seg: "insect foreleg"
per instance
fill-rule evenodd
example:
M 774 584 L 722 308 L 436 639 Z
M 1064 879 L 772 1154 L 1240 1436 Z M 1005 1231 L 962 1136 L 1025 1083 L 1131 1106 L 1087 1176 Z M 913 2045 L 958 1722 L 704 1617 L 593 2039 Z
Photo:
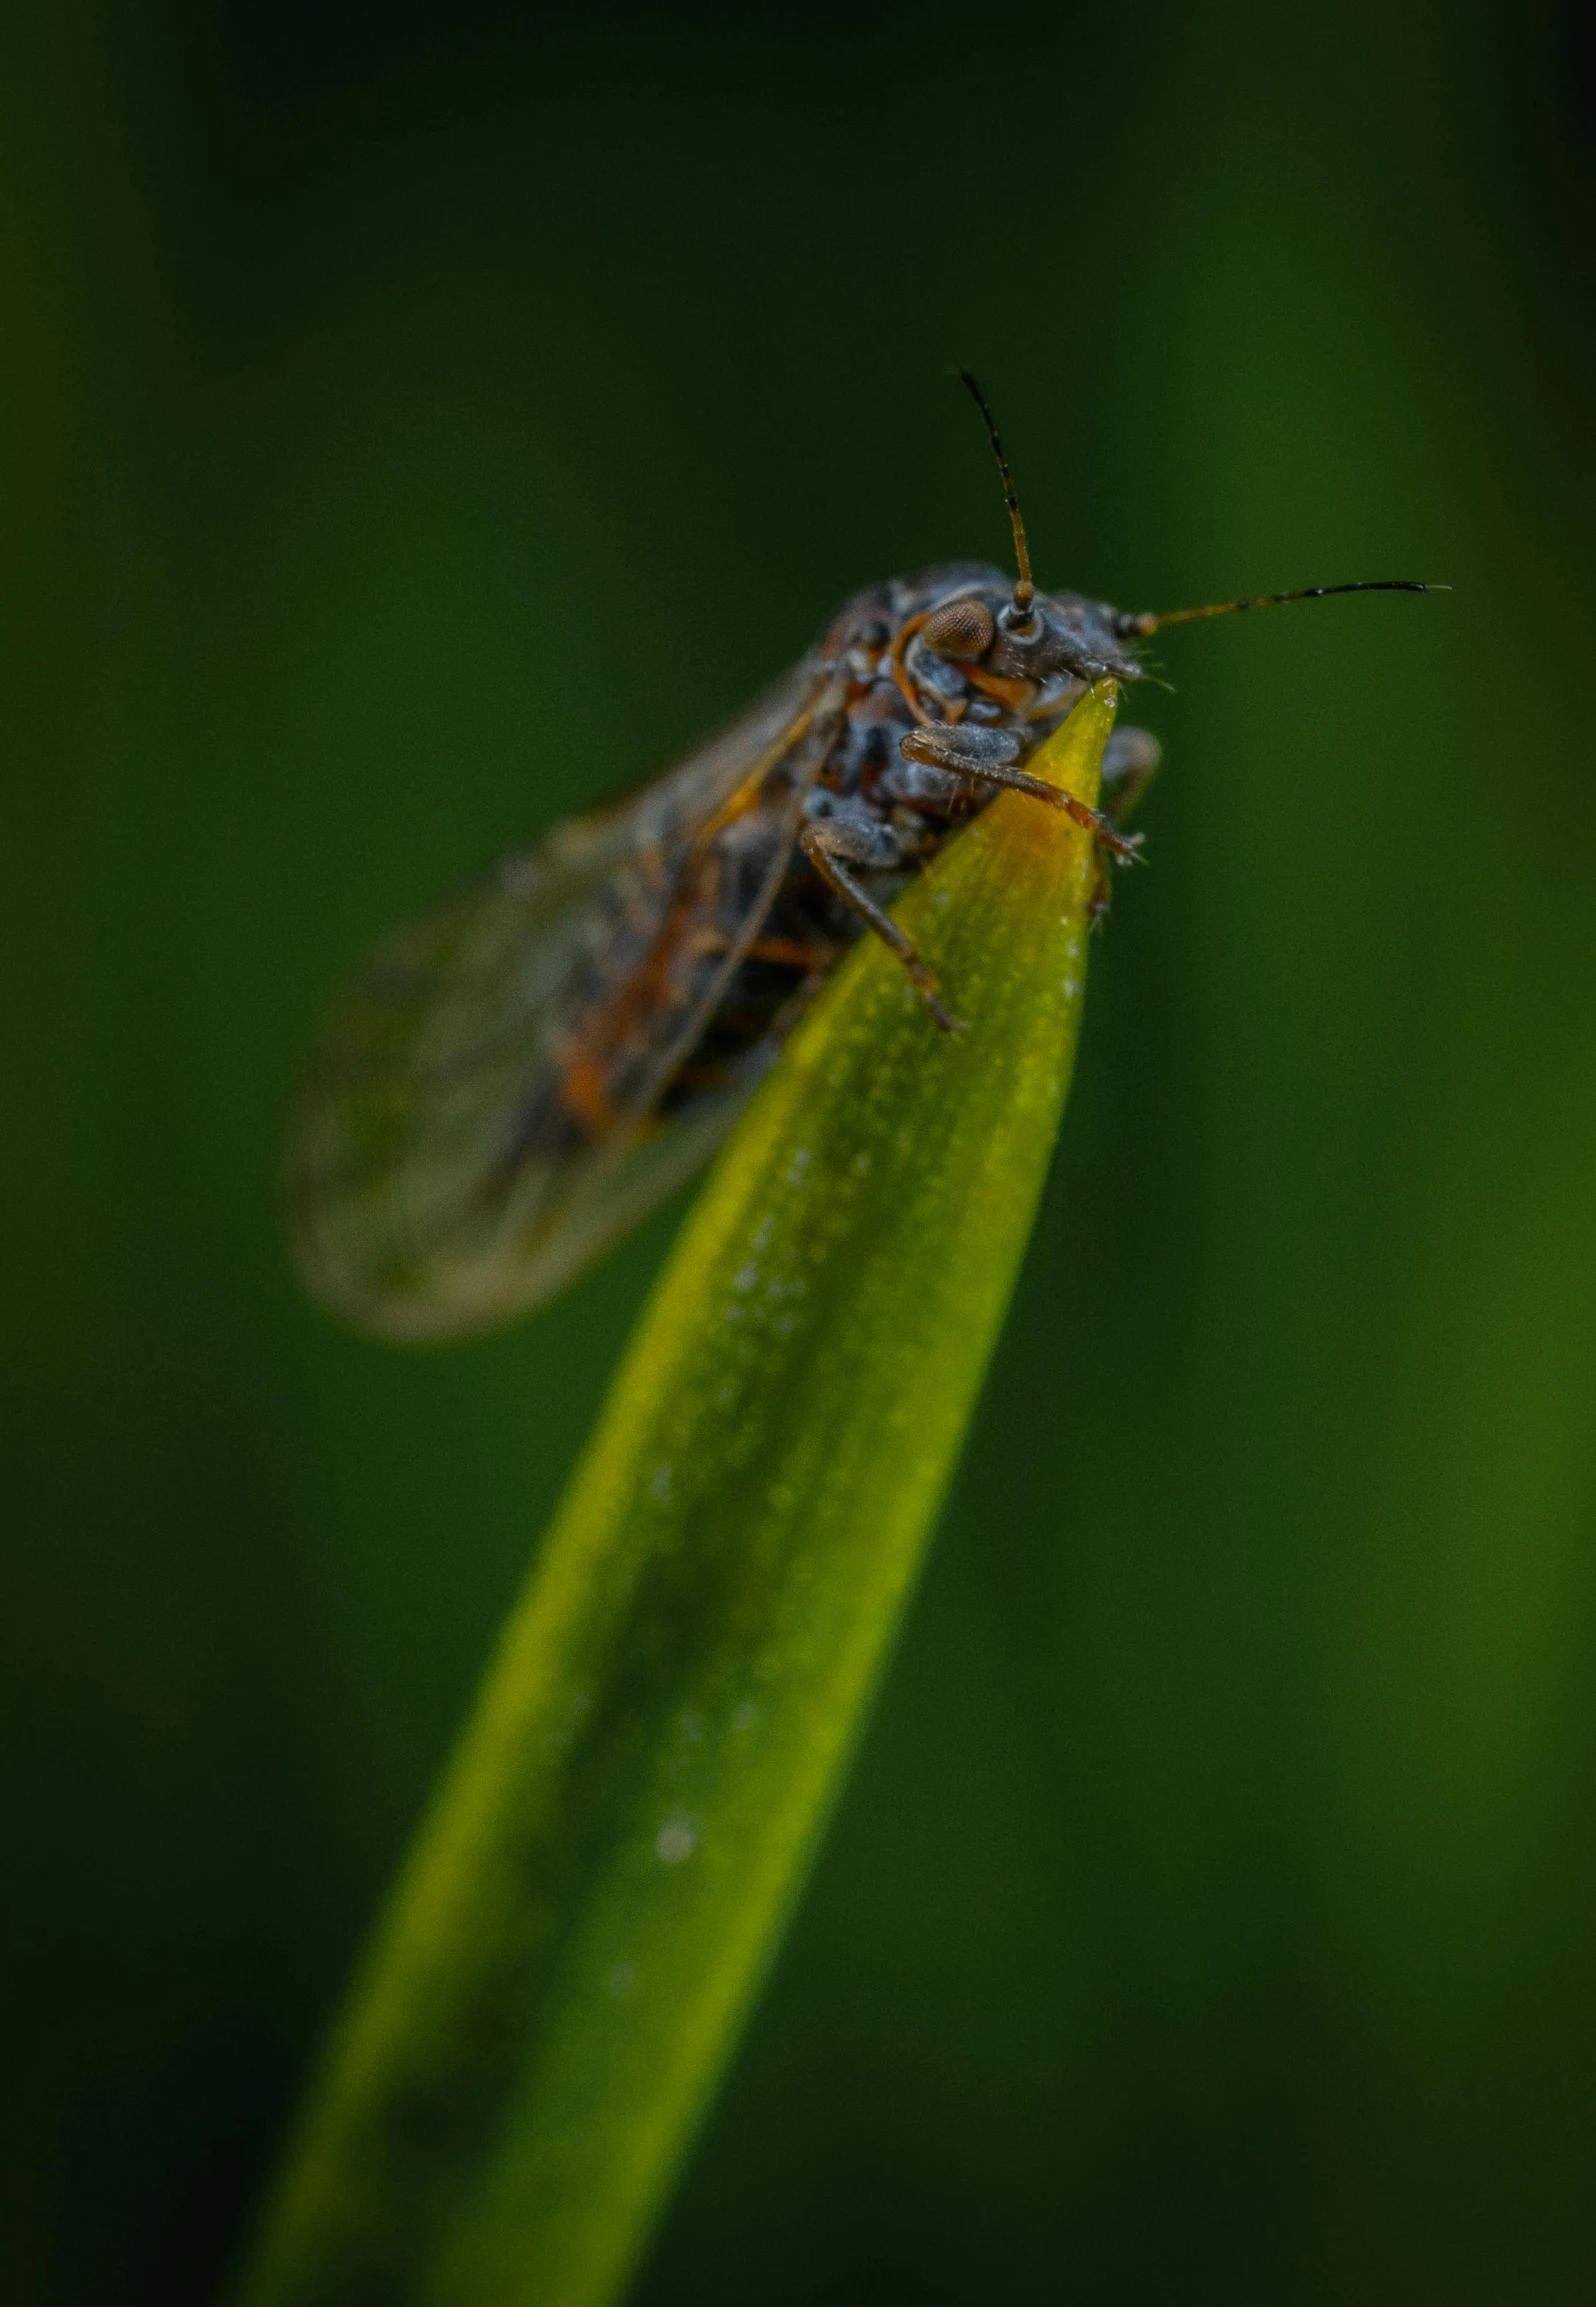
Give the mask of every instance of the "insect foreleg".
M 799 834 L 799 847 L 835 893 L 860 915 L 869 928 L 897 956 L 940 1031 L 951 1035 L 963 1030 L 962 1023 L 948 1012 L 937 996 L 937 981 L 911 941 L 848 870 L 841 853 L 849 847 L 846 826 L 830 826 L 822 819 L 808 821 Z
M 912 730 L 901 739 L 899 749 L 905 759 L 935 767 L 970 780 L 1013 790 L 1066 812 L 1078 826 L 1093 832 L 1121 863 L 1132 860 L 1141 846 L 1140 837 L 1127 837 L 1118 832 L 1110 817 L 1061 789 L 1031 776 L 1012 764 L 1020 745 L 1010 730 L 934 724 Z

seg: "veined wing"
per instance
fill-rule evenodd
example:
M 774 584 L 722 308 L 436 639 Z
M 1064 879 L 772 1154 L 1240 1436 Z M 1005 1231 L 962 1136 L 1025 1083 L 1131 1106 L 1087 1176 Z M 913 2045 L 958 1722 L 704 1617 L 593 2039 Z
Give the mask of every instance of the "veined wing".
M 747 1063 L 658 1123 L 653 1111 L 767 910 L 797 826 L 803 795 L 836 735 L 843 693 L 823 659 L 808 658 L 728 729 L 624 804 L 558 827 L 538 848 L 509 857 L 442 908 L 383 939 L 333 1009 L 306 1076 L 286 1137 L 285 1179 L 290 1235 L 311 1294 L 346 1323 L 389 1339 L 434 1340 L 495 1325 L 549 1296 L 702 1164 L 733 1122 L 770 1053 L 750 1052 Z

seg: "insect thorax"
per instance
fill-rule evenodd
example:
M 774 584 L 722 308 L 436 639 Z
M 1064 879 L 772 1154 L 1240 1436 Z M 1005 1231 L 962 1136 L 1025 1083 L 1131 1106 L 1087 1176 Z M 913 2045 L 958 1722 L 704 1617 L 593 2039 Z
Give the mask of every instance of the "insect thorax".
M 1038 595 L 1028 627 L 1014 628 L 1012 581 L 995 567 L 955 562 L 871 588 L 845 603 L 822 637 L 818 654 L 849 676 L 844 722 L 820 780 L 815 809 L 826 809 L 825 795 L 867 810 L 893 828 L 905 862 L 986 805 L 996 790 L 903 757 L 902 741 L 918 728 L 942 726 L 1007 732 L 1016 742 L 1006 757 L 1021 763 L 1056 728 L 1092 679 L 1107 673 L 1134 679 L 1139 669 L 1124 649 L 1111 608 L 1070 594 Z

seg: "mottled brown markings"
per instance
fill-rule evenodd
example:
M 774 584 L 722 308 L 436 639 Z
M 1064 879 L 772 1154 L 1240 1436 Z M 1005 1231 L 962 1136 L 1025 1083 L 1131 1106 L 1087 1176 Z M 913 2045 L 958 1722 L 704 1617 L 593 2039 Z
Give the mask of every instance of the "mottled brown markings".
M 1019 765 L 1081 694 L 1059 618 L 1096 635 L 1094 604 L 1040 597 L 1044 679 L 1008 664 L 939 658 L 919 637 L 957 631 L 965 647 L 1010 606 L 1010 586 L 997 571 L 966 564 L 875 588 L 840 611 L 814 654 L 739 724 L 624 804 L 568 826 L 392 946 L 405 966 L 376 962 L 346 1004 L 296 1118 L 289 1173 L 296 1236 L 312 1287 L 345 1318 L 393 1337 L 443 1336 L 500 1320 L 559 1286 L 703 1159 L 839 955 L 865 931 L 884 937 L 945 1031 L 954 1021 L 886 910 L 905 879 L 994 798 L 996 783 L 916 765 L 900 744 L 911 731 L 1008 729 Z

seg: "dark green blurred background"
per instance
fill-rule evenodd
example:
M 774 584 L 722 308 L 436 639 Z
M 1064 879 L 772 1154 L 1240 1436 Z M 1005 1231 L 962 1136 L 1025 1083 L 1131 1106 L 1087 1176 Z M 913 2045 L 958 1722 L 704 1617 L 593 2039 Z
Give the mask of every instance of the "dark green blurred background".
M 766 8 L 757 15 L 313 0 L 12 1 L 3 57 L 4 950 L 6 1692 L 7 2302 L 204 2301 L 303 2069 L 670 1231 L 662 1222 L 541 1318 L 488 1345 L 410 1356 L 346 1340 L 301 1304 L 275 1242 L 270 1183 L 278 1110 L 323 996 L 366 939 L 495 851 L 654 768 L 784 664 L 850 587 L 933 558 L 1006 549 L 996 481 L 949 362 L 979 366 L 1010 436 L 1041 577 L 1144 607 L 1358 575 L 1450 578 L 1451 597 L 1340 602 L 1171 635 L 1142 709 L 1170 756 L 1145 815 L 1155 870 L 1127 878 L 1097 957 L 1079 1083 L 1040 1232 L 929 1576 L 805 1909 L 640 2286 L 645 2304 L 1567 2300 L 1596 2297 L 1596 796 L 1586 735 L 1592 597 L 1590 51 L 1575 13 L 1500 5 Z

